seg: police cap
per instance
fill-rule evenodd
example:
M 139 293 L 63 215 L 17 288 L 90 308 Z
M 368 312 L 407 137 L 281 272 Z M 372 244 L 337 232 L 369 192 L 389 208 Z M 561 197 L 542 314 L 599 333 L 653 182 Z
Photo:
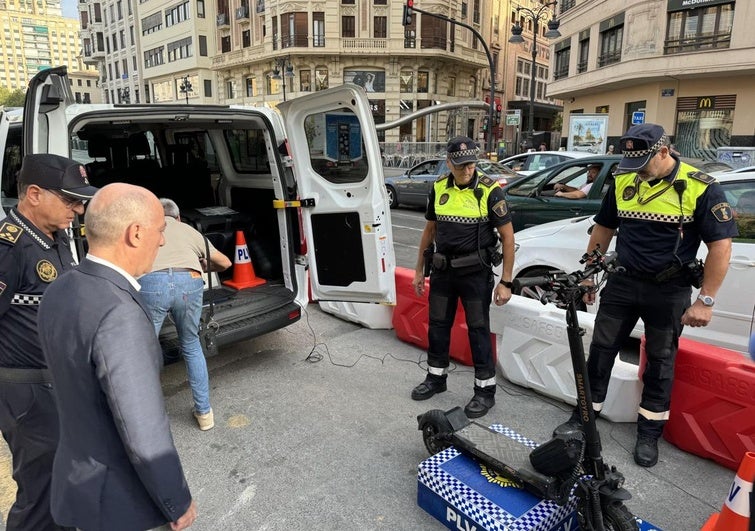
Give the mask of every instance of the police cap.
M 620 140 L 620 148 L 623 156 L 617 169 L 617 173 L 625 173 L 637 171 L 644 167 L 663 145 L 667 144 L 668 140 L 663 128 L 659 125 L 650 123 L 646 123 L 632 126 Z
M 99 189 L 91 186 L 88 180 L 86 170 L 83 165 L 74 160 L 54 154 L 31 154 L 24 157 L 19 174 L 19 182 L 28 185 L 33 184 L 45 189 L 58 190 L 65 195 L 78 199 L 90 199 Z
M 447 155 L 454 165 L 461 165 L 469 162 L 473 162 L 477 161 L 479 152 L 480 151 L 476 144 L 471 138 L 463 136 L 459 136 L 450 140 L 447 145 Z

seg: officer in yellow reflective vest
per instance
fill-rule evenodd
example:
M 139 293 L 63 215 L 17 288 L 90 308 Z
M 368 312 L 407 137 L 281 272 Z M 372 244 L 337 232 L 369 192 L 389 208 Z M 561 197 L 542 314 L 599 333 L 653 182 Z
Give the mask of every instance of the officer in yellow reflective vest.
M 412 400 L 424 400 L 446 390 L 450 336 L 459 298 L 464 306 L 475 371 L 474 396 L 464 409 L 469 419 L 483 416 L 495 404 L 496 370 L 490 339 L 489 310 L 493 296 L 497 305 L 504 305 L 511 297 L 511 284 L 514 255 L 514 235 L 510 216 L 502 190 L 496 181 L 476 171 L 476 165 L 479 149 L 471 138 L 457 137 L 447 143 L 447 162 L 450 172 L 436 181 L 429 195 L 425 226 L 421 239 L 413 286 L 418 296 L 424 295 L 424 273 L 426 261 L 432 260 L 432 272 L 430 276 L 428 348 L 428 369 L 426 379 L 411 391 Z M 495 286 L 493 268 L 503 262 L 501 281 Z M 424 252 L 434 244 L 434 253 Z M 503 247 L 499 251 L 499 238 Z
M 644 385 L 638 415 L 634 460 L 639 466 L 653 467 L 658 459 L 657 441 L 669 416 L 670 399 L 678 340 L 684 326 L 705 326 L 710 322 L 716 294 L 726 274 L 731 252 L 731 239 L 737 232 L 731 208 L 720 185 L 711 177 L 682 162 L 670 148 L 669 140 L 662 127 L 654 124 L 644 124 L 631 127 L 620 141 L 623 157 L 616 171 L 615 182 L 604 198 L 587 249 L 588 253 L 599 247 L 604 252 L 618 228 L 616 248 L 619 260 L 625 271 L 611 275 L 602 291 L 587 366 L 594 411 L 598 414 L 602 408 L 616 355 L 639 319 L 643 319 L 646 341 L 647 364 L 643 376 Z M 569 421 L 556 429 L 557 434 L 580 428 L 580 420 L 575 411 Z M 706 244 L 708 251 L 704 267 L 695 258 L 701 242 Z M 691 286 L 700 287 L 700 294 L 690 306 Z M 595 294 L 585 295 L 585 303 L 594 303 Z

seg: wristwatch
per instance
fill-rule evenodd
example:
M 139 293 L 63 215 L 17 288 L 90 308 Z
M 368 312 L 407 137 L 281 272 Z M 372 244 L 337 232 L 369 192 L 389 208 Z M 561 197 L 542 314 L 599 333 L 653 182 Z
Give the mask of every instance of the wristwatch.
M 501 279 L 499 283 L 505 287 L 509 288 L 510 290 L 513 286 L 513 285 L 511 281 L 506 281 L 502 279 Z
M 703 303 L 704 306 L 708 307 L 712 307 L 715 303 L 715 299 L 711 296 L 699 294 L 697 298 L 699 300 Z

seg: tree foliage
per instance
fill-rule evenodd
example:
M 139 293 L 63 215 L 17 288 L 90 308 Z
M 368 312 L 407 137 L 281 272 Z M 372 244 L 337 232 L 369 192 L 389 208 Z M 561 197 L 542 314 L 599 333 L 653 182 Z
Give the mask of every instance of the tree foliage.
M 9 107 L 23 107 L 25 99 L 25 94 L 24 90 L 20 89 L 11 90 L 3 86 L 0 86 L 0 106 Z

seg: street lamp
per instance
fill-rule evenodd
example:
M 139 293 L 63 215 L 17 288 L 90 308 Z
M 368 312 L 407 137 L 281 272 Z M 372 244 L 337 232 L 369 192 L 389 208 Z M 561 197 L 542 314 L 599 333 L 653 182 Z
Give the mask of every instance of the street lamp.
M 191 92 L 193 88 L 191 83 L 189 80 L 188 75 L 185 75 L 182 80 L 182 82 L 179 88 L 180 92 L 185 94 L 186 104 L 190 103 L 189 102 L 189 92 Z
M 525 15 L 533 21 L 533 29 L 532 58 L 530 90 L 528 121 L 528 140 L 531 145 L 534 134 L 534 114 L 537 56 L 537 39 L 540 21 L 546 19 L 549 13 L 548 7 L 557 5 L 557 0 L 553 0 L 544 4 L 535 11 L 531 9 L 523 7 L 517 7 L 517 20 L 511 30 L 512 35 L 508 41 L 513 44 L 519 44 L 524 42 L 522 35 L 523 29 L 518 20 L 520 11 L 523 11 Z M 555 19 L 555 13 L 552 18 L 547 22 L 548 30 L 544 36 L 549 39 L 561 37 L 561 35 L 558 29 L 560 22 Z
M 294 70 L 290 60 L 290 56 L 287 57 L 275 58 L 275 68 L 271 77 L 271 79 L 282 81 L 282 87 L 283 101 L 286 102 L 286 77 L 290 78 L 294 78 Z

